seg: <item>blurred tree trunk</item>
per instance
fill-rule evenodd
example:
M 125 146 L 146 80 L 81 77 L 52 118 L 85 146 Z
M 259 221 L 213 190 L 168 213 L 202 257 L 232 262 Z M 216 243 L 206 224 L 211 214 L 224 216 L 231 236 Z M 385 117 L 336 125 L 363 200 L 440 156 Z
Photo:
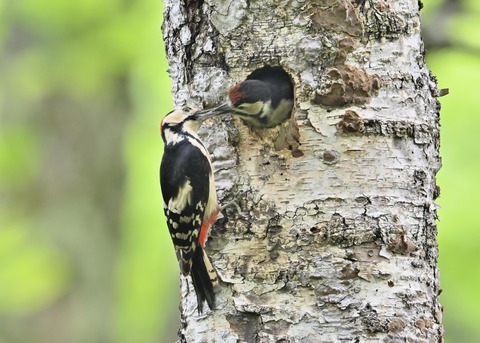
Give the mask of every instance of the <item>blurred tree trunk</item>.
M 265 64 L 282 66 L 292 77 L 295 86 L 296 106 L 292 120 L 278 128 L 260 131 L 251 130 L 239 120 L 211 120 L 203 125 L 201 133 L 213 156 L 220 199 L 224 201 L 244 191 L 240 204 L 246 218 L 234 208 L 227 209 L 213 231 L 207 249 L 222 280 L 217 289 L 217 308 L 203 316 L 196 315 L 194 289 L 182 279 L 182 326 L 179 332 L 181 342 L 380 342 L 430 342 L 442 340 L 441 307 L 438 302 L 440 288 L 438 284 L 435 198 L 439 195 L 434 176 L 440 167 L 439 148 L 439 106 L 436 82 L 425 66 L 418 3 L 413 0 L 401 0 L 395 2 L 326 0 L 320 1 L 165 1 L 164 32 L 176 106 L 186 103 L 200 107 L 209 107 L 223 101 L 228 88 Z

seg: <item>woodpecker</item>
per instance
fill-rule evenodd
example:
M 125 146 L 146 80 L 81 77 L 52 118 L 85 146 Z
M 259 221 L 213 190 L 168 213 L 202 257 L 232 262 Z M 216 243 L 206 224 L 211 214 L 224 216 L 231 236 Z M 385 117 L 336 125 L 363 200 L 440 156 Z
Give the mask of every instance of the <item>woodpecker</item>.
M 230 112 L 234 115 L 238 116 L 250 125 L 257 128 L 270 128 L 278 125 L 285 121 L 290 117 L 293 107 L 293 85 L 290 77 L 281 67 L 275 67 L 265 66 L 249 75 L 245 81 L 238 83 L 228 90 L 227 101 L 221 105 L 213 109 L 207 110 L 201 112 L 209 115 L 220 114 Z
M 203 115 L 187 106 L 179 110 L 172 111 L 163 118 L 160 125 L 160 131 L 165 146 L 160 168 L 160 181 L 167 224 L 174 246 L 181 271 L 184 276 L 191 276 L 198 303 L 198 312 L 202 313 L 205 300 L 211 310 L 214 306 L 215 296 L 212 285 L 218 281 L 217 274 L 204 250 L 208 231 L 215 221 L 220 210 L 217 199 L 210 155 L 199 137 L 197 133 L 201 120 L 209 115 Z

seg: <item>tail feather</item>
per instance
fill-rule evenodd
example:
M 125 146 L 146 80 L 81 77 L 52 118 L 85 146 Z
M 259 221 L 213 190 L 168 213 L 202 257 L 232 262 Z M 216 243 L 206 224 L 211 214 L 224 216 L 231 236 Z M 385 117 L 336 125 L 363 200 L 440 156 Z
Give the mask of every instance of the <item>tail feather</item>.
M 218 278 L 217 274 L 204 250 L 201 246 L 198 246 L 194 253 L 193 262 L 190 273 L 192 278 L 193 284 L 197 298 L 198 308 L 198 312 L 202 314 L 203 308 L 203 302 L 206 301 L 210 309 L 213 309 L 215 304 L 215 296 L 213 288 L 213 285 L 218 282 Z
M 189 275 L 192 265 L 192 254 L 191 249 L 177 249 L 176 252 L 177 259 L 179 263 L 180 269 L 183 275 L 185 276 Z

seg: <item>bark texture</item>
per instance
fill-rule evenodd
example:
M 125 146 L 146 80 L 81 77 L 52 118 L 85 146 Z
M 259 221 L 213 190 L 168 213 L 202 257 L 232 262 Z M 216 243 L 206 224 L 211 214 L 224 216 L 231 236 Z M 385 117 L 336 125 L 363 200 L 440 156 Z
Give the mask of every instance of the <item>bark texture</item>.
M 179 332 L 181 342 L 436 342 L 442 340 L 441 307 L 438 302 L 440 288 L 438 284 L 435 198 L 439 195 L 434 176 L 440 167 L 439 148 L 439 109 L 437 84 L 425 65 L 417 0 L 380 1 L 314 0 L 219 0 L 191 1 L 165 0 L 165 22 L 163 27 L 176 106 L 186 103 L 199 107 L 210 107 L 224 101 L 227 89 L 264 65 L 281 66 L 291 75 L 295 89 L 295 106 L 292 119 L 279 127 L 266 130 L 252 130 L 238 119 L 211 120 L 202 125 L 201 134 L 213 157 L 219 198 L 224 202 L 240 193 L 241 214 L 235 207 L 227 209 L 213 231 L 206 248 L 222 280 L 217 289 L 217 308 L 199 317 L 195 309 L 195 296 L 190 280 L 182 279 L 182 326 Z

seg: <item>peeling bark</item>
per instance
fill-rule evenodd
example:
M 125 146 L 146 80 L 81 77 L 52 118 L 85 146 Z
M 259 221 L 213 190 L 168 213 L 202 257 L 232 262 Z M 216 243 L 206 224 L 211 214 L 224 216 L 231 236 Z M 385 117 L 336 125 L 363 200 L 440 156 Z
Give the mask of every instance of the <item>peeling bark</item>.
M 212 154 L 219 197 L 224 203 L 240 194 L 240 212 L 234 207 L 228 208 L 213 229 L 206 248 L 222 281 L 216 289 L 217 308 L 199 317 L 195 309 L 196 301 L 190 280 L 182 279 L 182 326 L 178 333 L 182 342 L 442 342 L 441 306 L 438 301 L 440 291 L 437 266 L 436 217 L 435 199 L 439 192 L 434 178 L 440 166 L 439 147 L 439 107 L 436 82 L 425 65 L 417 0 L 381 1 L 314 0 L 218 1 L 165 0 L 165 22 L 163 27 L 176 105 L 188 104 L 199 107 L 211 107 L 224 100 L 228 88 L 264 65 L 280 66 L 291 75 L 295 88 L 295 107 L 291 120 L 273 129 L 253 130 L 236 118 L 213 119 L 203 124 L 200 134 Z

